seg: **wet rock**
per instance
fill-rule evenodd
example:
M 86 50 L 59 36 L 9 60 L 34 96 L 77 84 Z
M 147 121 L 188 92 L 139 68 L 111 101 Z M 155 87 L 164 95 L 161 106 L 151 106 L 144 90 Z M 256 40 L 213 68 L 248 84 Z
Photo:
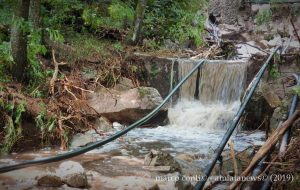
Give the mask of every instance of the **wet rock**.
M 107 91 L 103 90 L 97 93 L 91 94 L 88 101 L 89 106 L 93 108 L 100 114 L 107 118 L 111 121 L 115 121 L 125 123 L 131 123 L 136 121 L 146 115 L 159 105 L 163 100 L 159 93 L 156 89 L 149 87 L 140 87 L 138 88 L 131 89 L 127 91 L 111 91 L 111 93 Z M 164 120 L 167 117 L 166 110 L 161 110 L 156 119 Z
M 270 107 L 271 106 L 273 108 L 279 107 L 281 105 L 281 101 L 280 99 L 271 88 L 267 83 L 261 82 L 259 90 L 261 91 L 263 96 L 268 103 Z
M 113 127 L 113 124 L 106 118 L 102 116 L 102 117 L 99 118 L 96 122 L 96 126 L 98 126 L 98 130 L 105 132 L 111 131 Z
M 117 130 L 120 130 L 125 127 L 121 124 L 117 122 L 113 122 L 113 128 Z
M 99 139 L 99 135 L 98 132 L 101 133 L 109 132 L 113 130 L 114 130 L 113 127 L 112 123 L 106 118 L 102 116 L 102 117 L 99 118 L 95 120 L 94 125 L 96 126 L 97 132 L 93 129 L 89 130 L 84 133 L 77 134 L 73 136 L 70 146 L 71 149 L 75 149 L 81 147 L 83 147 L 98 140 Z
M 76 174 L 80 174 L 85 173 L 85 170 L 80 163 L 72 161 L 66 161 L 60 164 L 58 169 L 56 170 L 56 174 L 62 178 L 63 179 L 70 175 Z
M 141 77 L 139 77 L 139 80 L 143 86 L 149 86 L 153 87 L 158 90 L 162 97 L 164 98 L 167 96 L 174 85 L 178 83 L 177 72 L 178 74 L 178 62 L 173 58 L 164 57 L 160 57 L 139 53 L 134 53 L 134 54 L 130 56 L 126 59 L 141 70 L 140 73 Z
M 169 166 L 171 167 L 171 171 L 181 171 L 180 165 L 178 163 L 170 154 L 159 151 L 153 150 L 151 150 L 145 157 L 144 161 L 144 165 L 149 166 Z
M 197 176 L 202 175 L 203 169 L 202 171 L 200 167 L 199 169 L 199 163 L 195 162 L 196 163 L 192 162 L 188 162 L 183 160 L 175 159 L 179 165 L 180 167 L 180 173 L 185 176 Z
M 274 47 L 282 44 L 282 39 L 280 35 L 276 35 L 278 36 L 274 36 L 274 38 L 268 42 L 268 45 L 272 47 Z
M 65 177 L 67 178 L 64 180 L 67 185 L 71 187 L 78 188 L 84 188 L 88 186 L 88 184 L 87 177 L 85 173 L 79 173 L 75 174 L 71 174 Z
M 282 102 L 281 106 L 276 108 L 274 111 L 270 120 L 270 126 L 271 132 L 275 131 L 277 127 L 281 121 L 285 121 L 287 117 L 288 111 L 292 101 L 292 97 L 291 94 L 289 98 L 289 96 L 283 99 Z
M 269 45 L 267 40 L 262 40 L 258 42 L 258 44 L 262 49 L 266 49 L 269 48 Z
M 179 155 L 175 158 L 189 162 L 193 161 L 194 160 L 192 155 L 186 154 L 181 154 Z
M 254 93 L 247 106 L 245 110 L 245 115 L 243 129 L 255 129 L 259 127 L 260 126 L 262 130 L 269 122 L 275 108 L 279 106 L 280 106 L 281 102 L 278 96 L 274 93 L 272 89 L 269 88 L 267 84 L 262 81 L 261 81 L 260 85 Z M 265 124 L 262 126 L 260 125 Z
M 135 87 L 132 82 L 132 80 L 124 77 L 120 77 L 119 81 L 114 88 L 115 90 L 120 91 L 125 91 L 129 90 L 133 88 L 135 88 Z
M 37 182 L 39 186 L 48 187 L 58 187 L 64 184 L 63 183 L 63 182 L 60 177 L 53 175 L 46 175 L 38 179 L 38 182 Z
M 149 171 L 164 172 L 170 172 L 171 171 L 171 167 L 169 166 L 143 166 L 143 169 L 149 170 Z
M 154 185 L 147 190 L 160 190 L 159 186 L 157 185 L 159 184 L 156 184 Z
M 72 141 L 70 147 L 72 149 L 74 149 L 85 146 L 90 143 L 95 142 L 97 139 L 90 133 L 85 133 L 83 134 L 75 134 L 77 135 L 73 136 Z

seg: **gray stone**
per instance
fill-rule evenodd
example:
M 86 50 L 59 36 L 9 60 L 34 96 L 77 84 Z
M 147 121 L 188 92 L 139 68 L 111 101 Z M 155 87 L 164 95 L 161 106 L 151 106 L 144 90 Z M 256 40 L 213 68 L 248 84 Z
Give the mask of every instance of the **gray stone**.
M 157 90 L 153 88 L 149 87 L 139 87 L 137 88 L 131 89 L 127 91 L 111 91 L 111 93 L 107 91 L 103 90 L 99 92 L 91 94 L 88 100 L 88 104 L 100 114 L 107 118 L 111 121 L 115 121 L 123 123 L 132 123 L 138 120 L 146 115 L 159 105 L 163 101 L 161 96 Z M 165 110 L 159 112 L 158 117 L 162 116 L 162 121 L 166 115 Z
M 58 187 L 64 184 L 63 183 L 63 182 L 60 177 L 53 175 L 46 175 L 38 179 L 38 182 L 37 182 L 39 186 L 48 187 Z
M 119 81 L 118 82 L 114 88 L 115 90 L 120 91 L 125 91 L 129 90 L 133 88 L 135 88 L 135 87 L 132 82 L 132 80 L 124 77 L 120 77 Z
M 280 105 L 280 101 L 278 97 L 275 93 L 273 93 L 271 89 L 266 90 L 266 88 L 264 88 L 268 85 L 266 83 L 265 85 L 263 81 L 261 81 L 259 88 L 257 88 L 245 109 L 245 114 L 243 129 L 255 129 L 261 125 L 269 122 L 275 108 L 275 107 Z M 263 129 L 263 127 L 260 128 Z
M 88 184 L 87 177 L 85 173 L 79 173 L 75 174 L 71 174 L 67 176 L 66 177 L 65 182 L 68 186 L 76 188 L 84 188 L 88 186 Z
M 175 158 L 189 162 L 193 161 L 194 160 L 192 155 L 186 154 L 181 154 L 179 155 Z
M 269 48 L 268 41 L 266 40 L 262 40 L 258 42 L 258 44 L 261 48 L 265 49 Z
M 83 134 L 75 134 L 77 135 L 73 136 L 72 141 L 70 147 L 72 149 L 74 149 L 85 146 L 90 143 L 95 142 L 97 139 L 90 133 L 85 133 Z
M 102 116 L 96 121 L 96 125 L 98 129 L 99 130 L 104 132 L 108 132 L 112 130 L 113 126 L 113 124 L 106 118 Z
M 219 16 L 221 13 L 221 0 L 210 0 L 209 3 L 208 8 L 208 12 L 209 14 L 213 14 L 215 16 Z
M 238 20 L 239 0 L 222 0 L 221 3 L 221 15 L 223 23 L 228 24 L 236 24 Z
M 259 89 L 261 92 L 263 96 L 268 103 L 271 108 L 275 108 L 280 106 L 281 105 L 281 101 L 280 99 L 271 88 L 267 83 L 263 82 L 261 82 L 259 88 Z
M 282 38 L 278 35 L 276 36 L 274 36 L 274 38 L 268 42 L 268 45 L 272 47 L 279 46 L 277 45 L 282 45 Z
M 153 87 L 158 90 L 162 97 L 165 98 L 169 93 L 171 89 L 174 85 L 178 83 L 178 76 L 177 78 L 178 72 L 178 63 L 175 58 L 161 57 L 153 56 L 145 54 L 139 53 L 134 53 L 134 54 L 127 58 L 127 60 L 131 62 L 138 67 L 141 68 L 141 75 L 145 76 L 143 78 L 142 76 L 139 80 L 143 86 L 149 86 Z M 173 80 L 171 81 L 172 77 L 173 75 Z
M 85 171 L 83 167 L 80 163 L 72 161 L 65 161 L 60 164 L 58 169 L 56 170 L 56 174 L 62 178 L 63 179 L 65 179 L 67 176 L 75 174 L 80 174 L 85 173 Z
M 170 154 L 159 151 L 153 150 L 151 150 L 145 157 L 144 161 L 144 165 L 149 166 L 169 166 L 171 167 L 171 171 L 181 171 L 180 165 L 178 163 Z
M 176 43 L 174 42 L 169 39 L 165 39 L 167 40 L 164 40 L 164 44 L 167 49 L 176 50 L 177 50 L 181 47 Z

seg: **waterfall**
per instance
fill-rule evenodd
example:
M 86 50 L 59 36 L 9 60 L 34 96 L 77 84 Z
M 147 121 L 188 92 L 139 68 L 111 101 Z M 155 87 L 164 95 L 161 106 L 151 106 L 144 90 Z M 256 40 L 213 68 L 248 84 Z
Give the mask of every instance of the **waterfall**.
M 175 126 L 196 127 L 203 129 L 223 129 L 227 127 L 237 111 L 240 104 L 240 97 L 244 89 L 247 64 L 245 62 L 231 61 L 211 61 L 206 63 L 186 81 L 181 88 L 179 94 L 179 100 L 175 106 L 169 110 L 169 115 L 170 124 Z M 178 65 L 179 77 L 181 79 L 193 68 L 196 63 L 195 61 L 187 60 L 181 60 Z
M 180 90 L 180 99 L 194 100 L 197 92 L 197 87 L 199 93 L 198 96 L 200 101 L 204 104 L 219 103 L 217 102 L 226 103 L 230 103 L 238 100 L 243 92 L 244 88 L 247 64 L 243 62 L 221 61 L 213 61 L 204 64 L 200 69 L 200 74 L 197 78 L 197 72 L 194 73 L 192 77 L 187 80 Z M 195 66 L 195 62 L 191 61 L 186 61 L 182 60 L 179 64 L 179 73 L 181 79 Z M 197 80 L 200 85 L 197 86 Z

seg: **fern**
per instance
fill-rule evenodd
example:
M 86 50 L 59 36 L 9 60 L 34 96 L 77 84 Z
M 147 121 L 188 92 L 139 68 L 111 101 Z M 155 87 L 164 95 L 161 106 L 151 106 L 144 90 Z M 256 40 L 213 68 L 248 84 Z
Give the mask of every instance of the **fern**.
M 24 102 L 20 103 L 16 108 L 15 105 L 10 103 L 6 103 L 6 104 L 2 102 L 2 105 L 6 111 L 7 112 L 12 114 L 8 115 L 7 114 L 6 121 L 5 132 L 4 143 L 1 148 L 1 152 L 4 153 L 10 152 L 12 148 L 15 144 L 22 136 L 22 116 L 26 109 L 25 110 L 26 105 Z
M 44 103 L 40 103 L 39 105 L 41 109 L 41 111 L 39 115 L 35 118 L 36 127 L 41 131 L 42 135 L 42 140 L 48 142 L 49 140 L 49 136 L 54 130 L 56 126 L 56 122 L 55 118 L 47 118 L 46 115 L 46 107 Z

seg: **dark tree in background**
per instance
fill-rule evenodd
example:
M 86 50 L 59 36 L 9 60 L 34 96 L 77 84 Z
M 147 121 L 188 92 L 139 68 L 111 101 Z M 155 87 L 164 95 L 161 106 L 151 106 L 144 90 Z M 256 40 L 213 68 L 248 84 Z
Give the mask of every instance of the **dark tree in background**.
M 12 69 L 12 74 L 15 79 L 19 81 L 23 81 L 25 76 L 24 74 L 28 63 L 27 56 L 27 40 L 26 31 L 22 30 L 22 27 L 20 27 L 22 20 L 27 21 L 28 19 L 29 12 L 30 0 L 17 0 L 14 12 L 14 19 L 11 30 L 11 42 L 12 54 L 14 61 L 14 63 Z
M 147 0 L 139 0 L 137 3 L 136 9 L 135 12 L 134 23 L 132 28 L 127 38 L 127 43 L 134 45 L 135 45 L 140 41 L 142 25 L 144 17 L 147 4 Z

